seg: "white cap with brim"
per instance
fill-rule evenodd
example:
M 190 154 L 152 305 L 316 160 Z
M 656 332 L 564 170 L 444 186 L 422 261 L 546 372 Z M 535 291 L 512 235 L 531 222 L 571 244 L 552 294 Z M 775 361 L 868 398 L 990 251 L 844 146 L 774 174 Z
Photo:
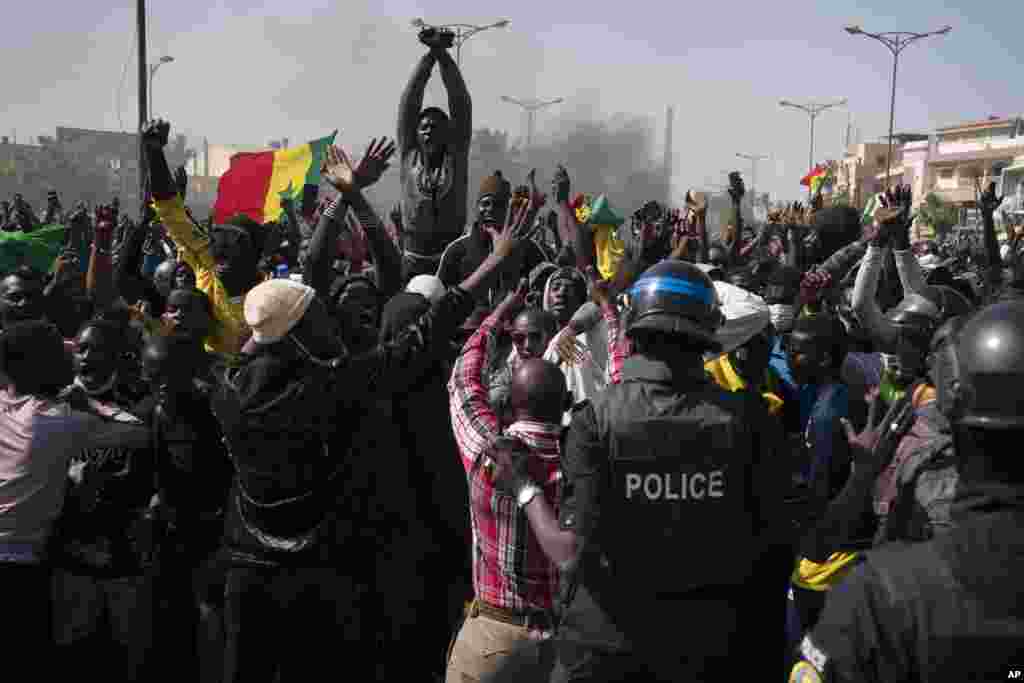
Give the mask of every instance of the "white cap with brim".
M 301 320 L 315 296 L 315 290 L 307 285 L 288 279 L 270 279 L 256 286 L 245 296 L 244 309 L 245 321 L 253 331 L 252 340 L 261 344 L 268 344 L 282 340 Z

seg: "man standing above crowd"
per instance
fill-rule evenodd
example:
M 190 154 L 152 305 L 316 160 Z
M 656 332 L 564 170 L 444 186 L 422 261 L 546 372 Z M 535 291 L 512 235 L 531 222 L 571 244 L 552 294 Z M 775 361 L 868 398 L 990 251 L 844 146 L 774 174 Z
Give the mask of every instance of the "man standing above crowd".
M 451 32 L 428 28 L 420 32 L 420 41 L 431 49 L 420 60 L 399 102 L 397 138 L 401 160 L 400 175 L 403 203 L 403 232 L 407 277 L 435 273 L 445 247 L 462 234 L 466 224 L 469 150 L 472 134 L 472 102 L 459 68 L 447 50 L 453 45 L 454 36 Z M 425 89 L 435 64 L 439 65 L 441 76 L 448 93 L 449 114 L 436 107 L 422 108 Z

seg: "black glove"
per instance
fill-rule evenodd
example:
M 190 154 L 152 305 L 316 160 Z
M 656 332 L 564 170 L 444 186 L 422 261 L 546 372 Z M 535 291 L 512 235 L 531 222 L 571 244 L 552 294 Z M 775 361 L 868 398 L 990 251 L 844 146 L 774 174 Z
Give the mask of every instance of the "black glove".
M 170 127 L 168 122 L 157 119 L 146 124 L 142 129 L 141 133 L 149 164 L 151 191 L 154 197 L 158 199 L 168 199 L 178 195 L 178 188 L 170 170 L 164 152 L 164 148 L 168 143 Z
M 534 484 L 528 472 L 528 465 L 529 451 L 525 443 L 515 437 L 503 436 L 498 438 L 489 450 L 487 454 L 493 462 L 493 473 L 495 488 L 500 492 L 515 499 L 523 489 Z

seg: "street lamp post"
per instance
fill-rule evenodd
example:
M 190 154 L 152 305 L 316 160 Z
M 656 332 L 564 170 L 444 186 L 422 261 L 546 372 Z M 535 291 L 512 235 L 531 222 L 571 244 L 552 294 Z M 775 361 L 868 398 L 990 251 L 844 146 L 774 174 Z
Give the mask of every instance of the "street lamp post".
M 523 109 L 527 115 L 526 146 L 527 151 L 532 146 L 532 142 L 534 131 L 536 112 L 547 107 L 563 102 L 563 98 L 557 98 L 550 100 L 521 100 L 507 96 L 500 96 L 502 101 L 517 105 Z
M 461 45 L 475 35 L 487 30 L 507 27 L 511 22 L 504 19 L 488 25 L 479 25 L 452 23 L 434 26 L 425 22 L 420 18 L 416 18 L 411 22 L 413 26 L 420 29 L 433 27 L 436 28 L 452 30 L 455 35 L 453 43 L 456 49 L 456 62 L 461 68 Z
M 804 104 L 794 103 L 787 100 L 781 100 L 779 104 L 783 107 L 787 107 L 800 110 L 809 115 L 810 121 L 810 142 L 809 165 L 809 172 L 814 170 L 814 131 L 815 121 L 818 116 L 825 111 L 834 107 L 846 105 L 848 99 L 844 99 L 838 101 L 829 103 L 808 103 Z M 808 190 L 808 196 L 811 197 L 811 188 L 809 183 Z
M 149 66 L 149 112 L 151 117 L 154 116 L 153 111 L 153 80 L 156 72 L 161 65 L 168 63 L 173 62 L 174 58 L 170 56 L 162 56 L 159 61 Z
M 741 153 L 737 153 L 736 156 L 740 158 L 745 159 L 751 162 L 751 208 L 753 208 L 757 201 L 756 186 L 756 182 L 757 162 L 770 159 L 770 155 L 749 155 Z
M 851 35 L 863 35 L 874 39 L 885 45 L 894 56 L 891 89 L 890 114 L 886 177 L 886 189 L 889 188 L 893 146 L 895 93 L 896 93 L 896 80 L 899 55 L 906 46 L 915 41 L 924 38 L 933 36 L 944 35 L 951 31 L 952 27 L 948 25 L 941 29 L 926 33 L 904 32 L 895 32 L 871 33 L 863 31 L 859 26 L 854 25 L 845 27 L 845 31 Z

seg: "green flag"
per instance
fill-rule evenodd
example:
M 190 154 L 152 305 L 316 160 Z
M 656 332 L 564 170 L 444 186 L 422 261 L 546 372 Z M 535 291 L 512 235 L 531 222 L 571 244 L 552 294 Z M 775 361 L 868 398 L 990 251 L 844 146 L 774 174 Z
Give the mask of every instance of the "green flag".
M 0 232 L 0 272 L 7 272 L 24 264 L 44 272 L 49 272 L 54 261 L 61 252 L 65 239 L 65 225 L 49 224 L 29 233 L 21 232 Z

